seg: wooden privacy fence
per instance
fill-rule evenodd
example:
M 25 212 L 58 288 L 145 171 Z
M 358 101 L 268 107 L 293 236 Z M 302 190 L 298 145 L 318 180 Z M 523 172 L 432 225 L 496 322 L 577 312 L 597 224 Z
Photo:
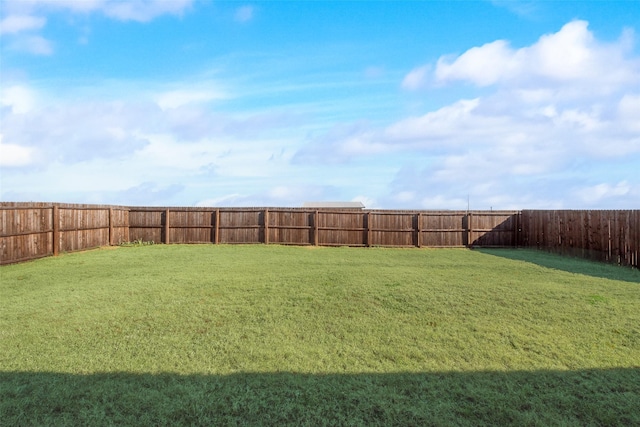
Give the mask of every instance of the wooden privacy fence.
M 4 264 L 28 260 L 60 253 L 139 240 L 160 243 L 196 243 L 235 244 L 250 243 L 331 246 L 452 247 L 532 247 L 571 255 L 639 267 L 640 210 L 612 211 L 560 211 L 538 210 L 510 211 L 414 211 L 289 208 L 172 208 L 26 203 L 0 203 L 0 263 Z
M 523 210 L 521 214 L 522 232 L 520 245 L 527 247 L 531 247 L 577 257 L 609 262 L 636 267 L 640 267 L 640 210 Z
M 251 243 L 332 246 L 400 246 L 459 247 L 472 245 L 493 246 L 515 246 L 518 233 L 518 212 L 407 211 L 302 209 L 294 208 L 221 208 L 217 209 L 189 208 L 130 208 L 129 213 L 129 235 L 132 240 L 151 241 L 165 243 L 227 243 L 232 244 Z
M 128 208 L 111 206 L 30 203 L 31 204 L 19 203 L 14 204 L 4 203 L 0 205 L 0 264 L 19 262 L 54 255 L 64 252 L 117 244 L 128 239 Z
M 251 243 L 332 246 L 460 247 L 476 245 L 486 247 L 490 246 L 511 247 L 518 245 L 519 213 L 514 211 L 428 211 L 340 210 L 293 208 L 163 208 L 27 203 L 1 203 L 0 208 L 0 252 L 2 265 L 67 252 L 140 240 L 161 243 L 199 243 L 232 244 Z

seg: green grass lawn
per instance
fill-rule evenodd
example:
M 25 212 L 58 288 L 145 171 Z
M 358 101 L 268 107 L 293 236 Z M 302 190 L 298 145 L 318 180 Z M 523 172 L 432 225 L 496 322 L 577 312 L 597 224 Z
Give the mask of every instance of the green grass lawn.
M 0 425 L 496 425 L 640 425 L 640 271 L 527 250 L 328 248 L 251 245 L 158 245 L 101 249 L 0 268 Z

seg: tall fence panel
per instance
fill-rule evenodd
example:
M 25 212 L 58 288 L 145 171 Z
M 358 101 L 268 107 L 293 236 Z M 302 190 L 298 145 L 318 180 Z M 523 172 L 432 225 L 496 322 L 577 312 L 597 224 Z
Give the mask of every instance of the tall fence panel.
M 394 212 L 372 211 L 367 213 L 367 221 L 368 237 L 366 243 L 370 246 L 397 246 L 401 247 L 412 246 L 418 246 L 417 238 L 418 239 L 417 214 L 412 212 Z
M 159 243 L 164 241 L 164 210 L 156 210 L 141 208 L 131 208 L 129 212 L 129 236 L 132 241 L 138 241 L 139 240 Z
M 18 262 L 53 255 L 54 251 L 53 246 L 54 231 L 53 220 L 53 207 L 38 207 L 24 208 L 7 206 L 0 209 L 0 225 L 1 229 L 0 242 L 0 263 Z
M 466 226 L 468 230 L 468 241 L 470 246 L 493 247 L 514 247 L 519 246 L 518 236 L 520 231 L 519 223 L 520 221 L 520 213 L 516 213 L 509 211 L 491 211 L 489 212 L 470 212 L 466 217 Z
M 361 211 L 319 210 L 317 216 L 318 245 L 325 246 L 367 246 L 367 234 L 368 230 L 367 217 L 366 213 Z
M 192 243 L 209 243 L 213 242 L 215 230 L 215 213 L 211 211 L 198 211 L 176 210 L 171 210 L 169 213 L 169 242 Z
M 78 208 L 59 208 L 59 221 L 60 227 L 59 232 L 60 243 L 59 250 L 64 252 L 109 245 L 109 209 Z
M 256 209 L 219 209 L 219 223 L 217 227 L 219 232 L 219 243 L 236 244 L 241 244 L 264 243 L 264 221 L 265 217 L 264 210 Z
M 302 211 L 293 210 L 266 209 L 264 214 L 266 218 L 265 237 L 265 243 L 270 243 L 300 245 L 315 245 L 315 232 L 316 211 L 300 210 Z
M 522 227 L 523 232 L 521 237 L 523 246 L 532 247 L 566 255 L 639 267 L 640 243 L 640 210 L 524 210 L 521 215 Z
M 468 212 L 460 211 L 445 211 L 441 212 L 422 212 L 419 217 L 420 239 L 420 246 L 435 247 L 462 247 L 468 245 L 468 230 L 466 218 Z

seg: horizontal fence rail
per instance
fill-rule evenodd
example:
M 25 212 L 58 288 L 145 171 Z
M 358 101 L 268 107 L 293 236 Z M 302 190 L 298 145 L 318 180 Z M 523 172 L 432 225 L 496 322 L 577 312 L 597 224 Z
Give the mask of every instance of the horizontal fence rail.
M 638 267 L 638 247 L 640 224 L 640 211 L 555 211 L 535 210 L 513 211 L 422 211 L 288 208 L 220 208 L 142 207 L 0 202 L 0 263 L 7 264 L 73 251 L 134 241 L 162 243 L 267 244 L 327 246 L 444 247 L 532 247 L 571 255 Z

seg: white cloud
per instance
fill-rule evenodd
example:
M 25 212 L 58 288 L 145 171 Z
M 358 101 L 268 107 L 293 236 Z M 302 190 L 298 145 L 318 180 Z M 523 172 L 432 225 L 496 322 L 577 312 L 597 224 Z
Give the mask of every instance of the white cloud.
M 256 182 L 251 182 L 245 192 L 239 193 L 240 192 L 231 193 L 218 197 L 199 200 L 195 203 L 195 206 L 205 207 L 220 206 L 234 206 L 265 207 L 269 206 L 280 207 L 301 207 L 304 201 L 317 200 L 322 200 L 335 197 L 335 190 L 328 186 L 309 184 L 292 184 L 278 185 L 270 187 L 268 185 L 261 191 L 256 188 Z
M 422 116 L 403 119 L 389 126 L 385 131 L 386 135 L 393 140 L 413 140 L 418 139 L 436 141 L 442 141 L 442 138 L 449 138 L 462 132 L 466 129 L 480 129 L 477 116 L 474 116 L 474 111 L 479 105 L 481 99 L 477 99 L 461 100 L 432 112 L 428 112 Z M 488 124 L 486 121 L 481 126 L 485 128 Z
M 287 173 L 293 145 L 297 142 L 290 136 L 289 121 L 286 111 L 265 111 L 239 115 L 215 113 L 210 106 L 196 101 L 163 110 L 153 101 L 169 93 L 168 100 L 193 101 L 190 85 L 181 90 L 175 83 L 166 84 L 168 91 L 154 85 L 156 94 L 143 87 L 132 90 L 137 85 L 124 82 L 121 86 L 112 84 L 104 93 L 87 95 L 82 88 L 67 94 L 64 98 L 52 96 L 26 85 L 12 85 L 2 91 L 2 129 L 4 141 L 2 148 L 2 197 L 39 199 L 55 197 L 58 190 L 65 200 L 100 203 L 153 204 L 160 200 L 170 203 L 172 199 L 197 201 L 205 194 L 223 194 L 234 191 L 245 195 L 235 201 L 239 204 L 298 205 L 304 194 L 315 194 L 313 188 L 289 185 L 291 177 L 284 179 L 282 185 L 271 193 L 262 189 L 268 178 Z M 239 185 L 246 186 L 241 193 L 237 191 Z M 229 181 L 236 190 L 229 191 Z
M 587 30 L 588 23 L 584 21 L 574 21 L 565 25 L 558 33 L 542 36 L 538 42 L 529 49 L 522 49 L 514 53 L 514 57 L 518 60 L 520 67 L 534 66 L 533 70 L 540 75 L 563 81 L 591 76 L 600 72 L 602 68 L 609 65 L 599 61 L 597 48 L 594 44 L 594 36 Z
M 170 168 L 174 170 L 189 171 L 195 171 L 216 161 L 218 156 L 223 154 L 223 152 L 226 147 L 221 144 L 208 144 L 204 142 L 193 144 L 186 144 L 180 143 L 172 134 L 140 134 L 140 138 L 150 142 L 132 154 L 138 162 L 144 162 L 162 168 Z
M 244 198 L 241 194 L 237 193 L 227 194 L 223 196 L 219 197 L 200 200 L 194 204 L 197 207 L 204 207 L 227 206 L 241 206 L 242 202 L 238 203 L 239 200 L 244 200 Z
M 82 102 L 68 103 L 62 101 L 51 105 L 43 105 L 21 114 L 12 112 L 3 116 L 3 133 L 6 142 L 37 148 L 51 161 L 58 160 L 68 165 L 94 158 L 122 158 L 149 143 L 138 136 L 137 129 L 143 118 L 149 118 L 158 113 L 152 105 L 138 104 L 123 106 L 113 102 Z M 114 133 L 114 129 L 120 130 Z
M 448 58 L 440 58 L 437 63 L 435 74 L 436 81 L 440 83 L 456 80 L 468 80 L 479 86 L 485 86 L 493 84 L 502 79 L 511 75 L 518 71 L 519 65 L 507 42 L 500 40 L 479 47 L 473 47 L 450 63 Z
M 618 112 L 622 120 L 622 126 L 628 130 L 628 131 L 640 133 L 640 94 L 626 94 L 620 101 L 618 107 Z M 635 136 L 640 138 L 640 134 Z
M 599 42 L 588 29 L 588 22 L 577 20 L 566 24 L 556 33 L 544 35 L 533 45 L 514 50 L 506 40 L 499 40 L 472 48 L 458 56 L 443 56 L 437 62 L 431 84 L 445 84 L 457 81 L 467 81 L 481 87 L 497 84 L 506 84 L 510 86 L 521 86 L 524 90 L 531 86 L 568 84 L 569 86 L 584 89 L 586 83 L 594 86 L 589 88 L 607 93 L 617 89 L 622 85 L 640 81 L 638 77 L 640 66 L 637 60 L 626 59 L 625 55 L 632 49 L 633 31 L 625 30 L 618 41 L 610 44 Z M 426 72 L 428 65 L 416 68 L 407 74 L 402 85 L 408 89 L 417 89 L 429 86 L 431 75 Z
M 419 89 L 425 86 L 431 69 L 430 65 L 426 65 L 417 68 L 409 72 L 404 78 L 402 82 L 402 86 L 404 89 L 413 90 Z
M 46 23 L 46 19 L 42 17 L 27 15 L 9 15 L 0 21 L 0 35 L 5 34 L 14 34 L 25 31 L 42 29 Z
M 617 197 L 629 195 L 632 190 L 631 185 L 626 181 L 622 181 L 612 185 L 608 183 L 603 183 L 583 188 L 575 192 L 585 203 L 590 204 L 600 202 L 605 199 L 615 198 Z
M 192 103 L 200 103 L 215 100 L 225 99 L 226 97 L 222 92 L 208 88 L 201 89 L 182 89 L 165 92 L 155 95 L 156 101 L 163 110 L 180 107 Z
M 15 114 L 23 114 L 33 110 L 36 103 L 36 96 L 33 90 L 23 85 L 13 85 L 0 89 L 0 105 L 10 107 Z
M 111 86 L 109 91 L 121 95 L 94 94 L 90 101 L 81 90 L 69 94 L 69 99 L 50 95 L 23 84 L 3 86 L 0 95 L 2 130 L 5 142 L 38 149 L 50 159 L 72 164 L 96 158 L 106 159 L 128 157 L 140 151 L 161 165 L 180 165 L 201 167 L 215 162 L 216 156 L 226 156 L 220 170 L 226 173 L 238 174 L 261 175 L 273 164 L 286 162 L 290 156 L 283 150 L 292 143 L 287 135 L 289 126 L 296 120 L 295 116 L 285 111 L 275 112 L 268 111 L 238 115 L 216 113 L 204 102 L 222 97 L 216 90 L 198 92 L 187 85 L 181 89 L 160 90 L 151 93 L 143 87 L 137 91 L 131 89 L 131 84 L 124 83 L 120 86 Z M 265 164 L 265 168 L 256 167 L 254 163 Z M 242 161 L 243 156 L 249 160 Z
M 416 195 L 414 191 L 410 191 L 404 190 L 406 191 L 401 191 L 396 194 L 393 195 L 393 198 L 398 202 L 404 204 L 408 202 L 412 202 L 416 199 Z
M 34 160 L 34 150 L 28 147 L 24 147 L 16 144 L 7 144 L 0 142 L 0 166 L 5 167 L 21 167 L 30 165 Z
M 420 203 L 420 208 L 432 210 L 445 209 L 464 210 L 467 206 L 467 199 L 463 197 L 454 197 L 438 194 L 436 195 L 428 196 L 423 198 Z
M 172 184 L 162 185 L 152 182 L 142 182 L 142 183 L 120 191 L 112 191 L 90 192 L 88 197 L 92 197 L 89 203 L 103 203 L 129 205 L 140 205 L 145 206 L 166 205 L 167 201 L 180 194 L 184 189 L 184 185 L 180 184 Z
M 281 206 L 296 206 L 300 207 L 304 201 L 318 200 L 324 198 L 327 191 L 326 187 L 319 185 L 310 185 L 289 183 L 289 184 L 278 185 L 271 188 L 266 192 L 265 202 L 270 205 Z

